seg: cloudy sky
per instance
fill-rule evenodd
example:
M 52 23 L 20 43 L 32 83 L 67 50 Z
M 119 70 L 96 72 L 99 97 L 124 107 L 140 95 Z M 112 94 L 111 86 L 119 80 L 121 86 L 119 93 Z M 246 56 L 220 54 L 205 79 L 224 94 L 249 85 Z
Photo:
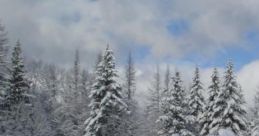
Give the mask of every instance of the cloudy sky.
M 119 66 L 122 67 L 130 49 L 133 53 L 137 69 L 139 83 L 138 88 L 140 92 L 146 89 L 149 84 L 151 74 L 156 64 L 161 64 L 162 71 L 168 63 L 172 70 L 177 69 L 182 72 L 187 85 L 190 81 L 195 65 L 201 67 L 202 75 L 202 79 L 205 84 L 209 83 L 209 78 L 212 67 L 219 67 L 219 69 L 223 69 L 227 60 L 231 59 L 234 61 L 238 80 L 242 86 L 248 103 L 251 103 L 257 84 L 259 85 L 259 7 L 259 0 L 218 0 L 214 1 L 208 0 L 0 0 L 0 15 L 1 21 L 6 27 L 11 46 L 18 38 L 22 42 L 24 50 L 25 58 L 41 59 L 47 62 L 54 63 L 66 67 L 72 64 L 74 49 L 80 49 L 82 64 L 86 67 L 92 67 L 88 64 L 93 64 L 96 54 L 105 48 L 108 42 L 115 52 Z

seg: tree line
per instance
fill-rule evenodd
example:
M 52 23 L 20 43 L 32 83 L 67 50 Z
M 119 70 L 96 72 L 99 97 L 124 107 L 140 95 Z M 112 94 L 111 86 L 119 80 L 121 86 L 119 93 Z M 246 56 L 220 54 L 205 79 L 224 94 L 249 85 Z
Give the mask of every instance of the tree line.
M 215 68 L 211 76 L 210 86 L 206 89 L 200 79 L 199 67 L 195 67 L 192 83 L 190 88 L 186 89 L 181 78 L 181 73 L 176 70 L 173 74 L 168 66 L 163 80 L 158 66 L 151 83 L 152 85 L 149 90 L 148 104 L 143 110 L 136 98 L 136 71 L 133 58 L 130 52 L 124 70 L 124 74 L 120 76 L 116 69 L 115 58 L 112 50 L 108 45 L 103 53 L 100 53 L 96 58 L 96 64 L 92 70 L 84 69 L 80 64 L 81 60 L 79 50 L 75 51 L 73 67 L 68 69 L 59 67 L 54 64 L 48 64 L 42 61 L 28 61 L 23 59 L 21 42 L 17 41 L 11 51 L 8 42 L 7 33 L 3 25 L 0 25 L 0 135 L 7 136 L 178 136 L 216 136 L 221 134 L 221 131 L 230 130 L 234 135 L 241 136 L 257 136 L 259 131 L 259 123 L 258 119 L 259 115 L 259 93 L 256 94 L 254 107 L 250 109 L 246 108 L 242 88 L 236 80 L 233 63 L 229 62 L 226 67 L 222 82 L 220 79 L 218 70 Z M 208 94 L 208 98 L 204 97 L 204 92 Z M 119 81 L 119 77 L 123 77 L 123 81 Z M 143 99 L 147 96 L 141 96 Z M 8 52 L 12 52 L 10 56 Z

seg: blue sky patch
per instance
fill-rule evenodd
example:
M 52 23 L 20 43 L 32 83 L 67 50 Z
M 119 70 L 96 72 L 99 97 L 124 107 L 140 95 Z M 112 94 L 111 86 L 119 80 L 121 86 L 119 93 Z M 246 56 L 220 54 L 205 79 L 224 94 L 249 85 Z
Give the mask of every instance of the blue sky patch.
M 167 30 L 174 36 L 180 36 L 186 33 L 186 31 L 187 33 L 189 28 L 189 24 L 186 20 L 182 19 L 178 19 L 180 20 L 175 20 L 171 21 L 167 27 Z

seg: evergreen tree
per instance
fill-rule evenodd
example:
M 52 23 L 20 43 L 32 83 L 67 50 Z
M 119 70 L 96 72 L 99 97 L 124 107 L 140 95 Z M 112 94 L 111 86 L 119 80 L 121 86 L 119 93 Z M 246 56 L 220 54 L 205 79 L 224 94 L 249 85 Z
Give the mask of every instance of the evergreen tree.
M 119 125 L 120 118 L 121 114 L 124 110 L 126 105 L 123 101 L 122 99 L 121 88 L 117 82 L 116 79 L 118 75 L 117 76 L 117 71 L 115 69 L 115 62 L 113 54 L 113 51 L 109 49 L 109 47 L 108 46 L 103 56 L 102 60 L 98 66 L 96 73 L 96 77 L 94 85 L 90 95 L 91 99 L 90 108 L 91 106 L 91 113 L 90 117 L 86 120 L 86 127 L 84 136 L 108 136 L 112 135 L 114 136 L 118 135 L 118 133 L 116 129 Z
M 149 103 L 146 110 L 147 114 L 146 116 L 149 123 L 148 123 L 147 127 L 147 131 L 148 135 L 152 136 L 156 136 L 159 128 L 159 124 L 157 123 L 156 123 L 160 115 L 161 111 L 161 89 L 162 91 L 161 83 L 161 79 L 159 66 L 157 64 L 156 72 L 154 76 L 154 78 L 152 84 L 151 82 L 152 86 L 149 90 L 151 94 L 150 95 L 149 99 Z
M 100 51 L 97 55 L 96 61 L 95 64 L 95 70 L 97 70 L 99 65 L 102 60 L 103 56 L 101 52 Z
M 221 129 L 229 129 L 234 133 L 240 136 L 244 135 L 242 133 L 247 130 L 246 112 L 243 106 L 245 102 L 242 93 L 242 91 L 235 78 L 235 76 L 233 72 L 233 63 L 229 62 L 226 69 L 222 90 L 220 91 L 214 107 L 213 118 L 213 120 L 210 126 L 211 133 L 216 133 Z
M 171 77 L 169 65 L 167 65 L 165 76 L 165 81 L 164 79 L 165 86 L 165 90 L 169 90 L 170 83 L 170 79 Z
M 78 106 L 80 113 L 79 118 L 80 132 L 81 130 L 80 134 L 83 135 L 84 131 L 84 126 L 85 128 L 84 123 L 86 118 L 89 118 L 90 114 L 90 107 L 88 106 L 90 103 L 90 99 L 89 97 L 91 89 L 91 85 L 92 85 L 91 81 L 91 77 L 90 73 L 86 70 L 83 70 L 81 74 L 80 87 L 79 85 L 81 94 L 79 98 L 80 100 L 79 106 Z
M 205 106 L 205 102 L 204 98 L 202 94 L 203 88 L 202 84 L 200 80 L 199 68 L 197 67 L 196 66 L 192 85 L 191 87 L 190 96 L 189 105 L 188 103 L 190 110 L 190 114 L 193 119 L 192 118 L 193 123 L 197 126 L 197 122 L 199 122 L 199 118 L 203 113 Z
M 136 88 L 135 81 L 135 76 L 136 70 L 135 72 L 134 64 L 131 53 L 129 53 L 127 65 L 126 70 L 126 80 L 127 98 L 128 100 L 132 100 L 135 93 Z
M 89 105 L 90 101 L 89 97 L 92 83 L 91 80 L 91 74 L 86 70 L 82 70 L 80 81 L 80 87 L 79 85 L 81 93 L 81 98 L 84 104 L 86 104 L 86 106 L 83 108 L 89 109 L 89 107 L 87 105 Z
M 213 117 L 214 108 L 216 103 L 216 100 L 220 91 L 220 81 L 218 76 L 218 72 L 216 68 L 215 68 L 211 77 L 211 84 L 208 88 L 209 90 L 209 97 L 207 101 L 206 111 L 204 112 L 202 118 L 201 116 L 200 122 L 201 126 L 200 135 L 205 135 L 209 134 L 209 127 L 210 123 L 214 120 Z
M 33 106 L 31 102 L 32 100 L 32 94 L 29 90 L 29 85 L 27 79 L 25 78 L 25 74 L 23 60 L 21 54 L 22 53 L 21 48 L 21 47 L 19 40 L 13 50 L 12 57 L 11 78 L 10 76 L 8 91 L 6 95 L 7 106 L 9 111 L 6 115 L 5 113 L 6 120 L 2 123 L 4 123 L 6 128 L 5 127 L 4 135 L 17 136 L 15 135 L 24 136 L 33 136 L 35 131 L 34 130 L 34 123 L 35 123 L 32 117 L 33 115 L 33 109 L 32 111 Z
M 32 108 L 33 113 L 31 118 L 33 119 L 33 136 L 52 136 L 56 135 L 55 130 L 56 127 L 54 121 L 54 112 L 53 110 L 57 108 L 52 105 L 56 104 L 53 99 L 52 97 L 56 97 L 52 92 L 53 87 L 51 86 L 54 86 L 49 84 L 51 83 L 56 85 L 59 83 L 54 80 L 51 80 L 50 75 L 50 66 L 52 69 L 52 66 L 44 64 L 42 61 L 30 61 L 32 62 L 27 62 L 26 67 L 26 71 L 28 71 L 25 76 L 29 79 L 30 83 L 30 90 L 34 97 L 34 99 L 32 99 L 33 109 Z M 57 70 L 53 70 L 51 71 L 55 71 Z M 55 73 L 57 72 L 52 72 Z
M 45 65 L 46 73 L 45 81 L 46 83 L 46 87 L 45 87 L 47 94 L 47 101 L 45 109 L 46 110 L 48 114 L 48 118 L 53 135 L 62 135 L 62 132 L 60 128 L 61 121 L 59 117 L 60 117 L 60 111 L 61 105 L 58 101 L 60 95 L 61 89 L 61 83 L 59 70 L 57 66 L 53 65 L 47 65 L 46 67 Z
M 125 74 L 126 81 L 125 85 L 124 94 L 125 94 L 124 98 L 129 110 L 130 110 L 130 114 L 125 114 L 125 118 L 124 116 L 123 119 L 122 131 L 121 135 L 126 136 L 134 136 L 137 134 L 138 122 L 137 102 L 135 99 L 136 83 L 135 79 L 136 81 L 135 73 L 136 73 L 135 69 L 134 64 L 131 53 L 129 53 Z
M 259 92 L 257 89 L 257 91 L 254 98 L 254 105 L 251 110 L 252 112 L 252 118 L 251 116 L 252 124 L 252 131 L 251 129 L 252 136 L 258 136 L 259 134 Z
M 28 97 L 29 86 L 28 82 L 25 77 L 25 73 L 24 68 L 23 59 L 21 55 L 22 51 L 21 50 L 21 45 L 19 41 L 17 41 L 17 43 L 13 50 L 12 57 L 11 75 L 9 83 L 10 85 L 8 89 L 7 96 L 7 102 L 8 106 L 12 107 L 14 105 L 19 104 L 24 102 L 27 103 L 29 102 L 29 95 Z
M 8 48 L 7 43 L 8 43 L 7 34 L 5 30 L 5 28 L 0 22 L 0 113 L 3 110 L 4 106 L 4 99 L 6 92 L 7 87 L 8 85 L 8 81 L 9 71 L 7 61 L 7 56 L 6 58 Z
M 158 133 L 163 136 L 179 135 L 182 136 L 192 136 L 193 134 L 188 130 L 187 125 L 188 122 L 187 117 L 187 106 L 186 95 L 184 90 L 182 86 L 182 83 L 179 72 L 176 72 L 174 77 L 172 79 L 172 83 L 171 87 L 172 87 L 169 91 L 168 89 L 167 95 L 163 97 L 162 106 L 163 107 L 162 116 L 160 116 L 159 121 L 162 125 L 162 126 Z
M 77 49 L 75 52 L 75 56 L 74 65 L 73 72 L 74 76 L 73 74 L 74 82 L 73 80 L 74 87 L 73 88 L 76 94 L 77 93 L 78 95 L 79 82 L 80 78 L 79 80 L 80 75 L 79 77 L 80 73 L 80 63 L 79 56 L 79 52 Z
M 88 108 L 89 100 L 87 95 L 89 94 L 87 86 L 86 87 L 88 78 L 85 70 L 83 74 L 80 71 L 80 67 L 79 54 L 78 49 L 75 54 L 74 66 L 72 70 L 66 73 L 67 74 L 66 79 L 66 85 L 64 89 L 64 94 L 63 96 L 64 102 L 62 102 L 56 113 L 58 113 L 57 119 L 59 123 L 59 131 L 62 135 L 67 136 L 74 136 L 83 135 L 84 123 L 85 119 L 87 118 L 89 113 Z

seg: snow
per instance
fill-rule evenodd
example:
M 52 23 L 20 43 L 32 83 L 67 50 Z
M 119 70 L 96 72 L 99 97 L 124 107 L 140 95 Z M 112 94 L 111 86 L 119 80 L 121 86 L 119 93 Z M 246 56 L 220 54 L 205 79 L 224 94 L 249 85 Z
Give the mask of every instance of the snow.
M 234 132 L 229 129 L 220 129 L 219 132 L 219 136 L 237 136 Z

